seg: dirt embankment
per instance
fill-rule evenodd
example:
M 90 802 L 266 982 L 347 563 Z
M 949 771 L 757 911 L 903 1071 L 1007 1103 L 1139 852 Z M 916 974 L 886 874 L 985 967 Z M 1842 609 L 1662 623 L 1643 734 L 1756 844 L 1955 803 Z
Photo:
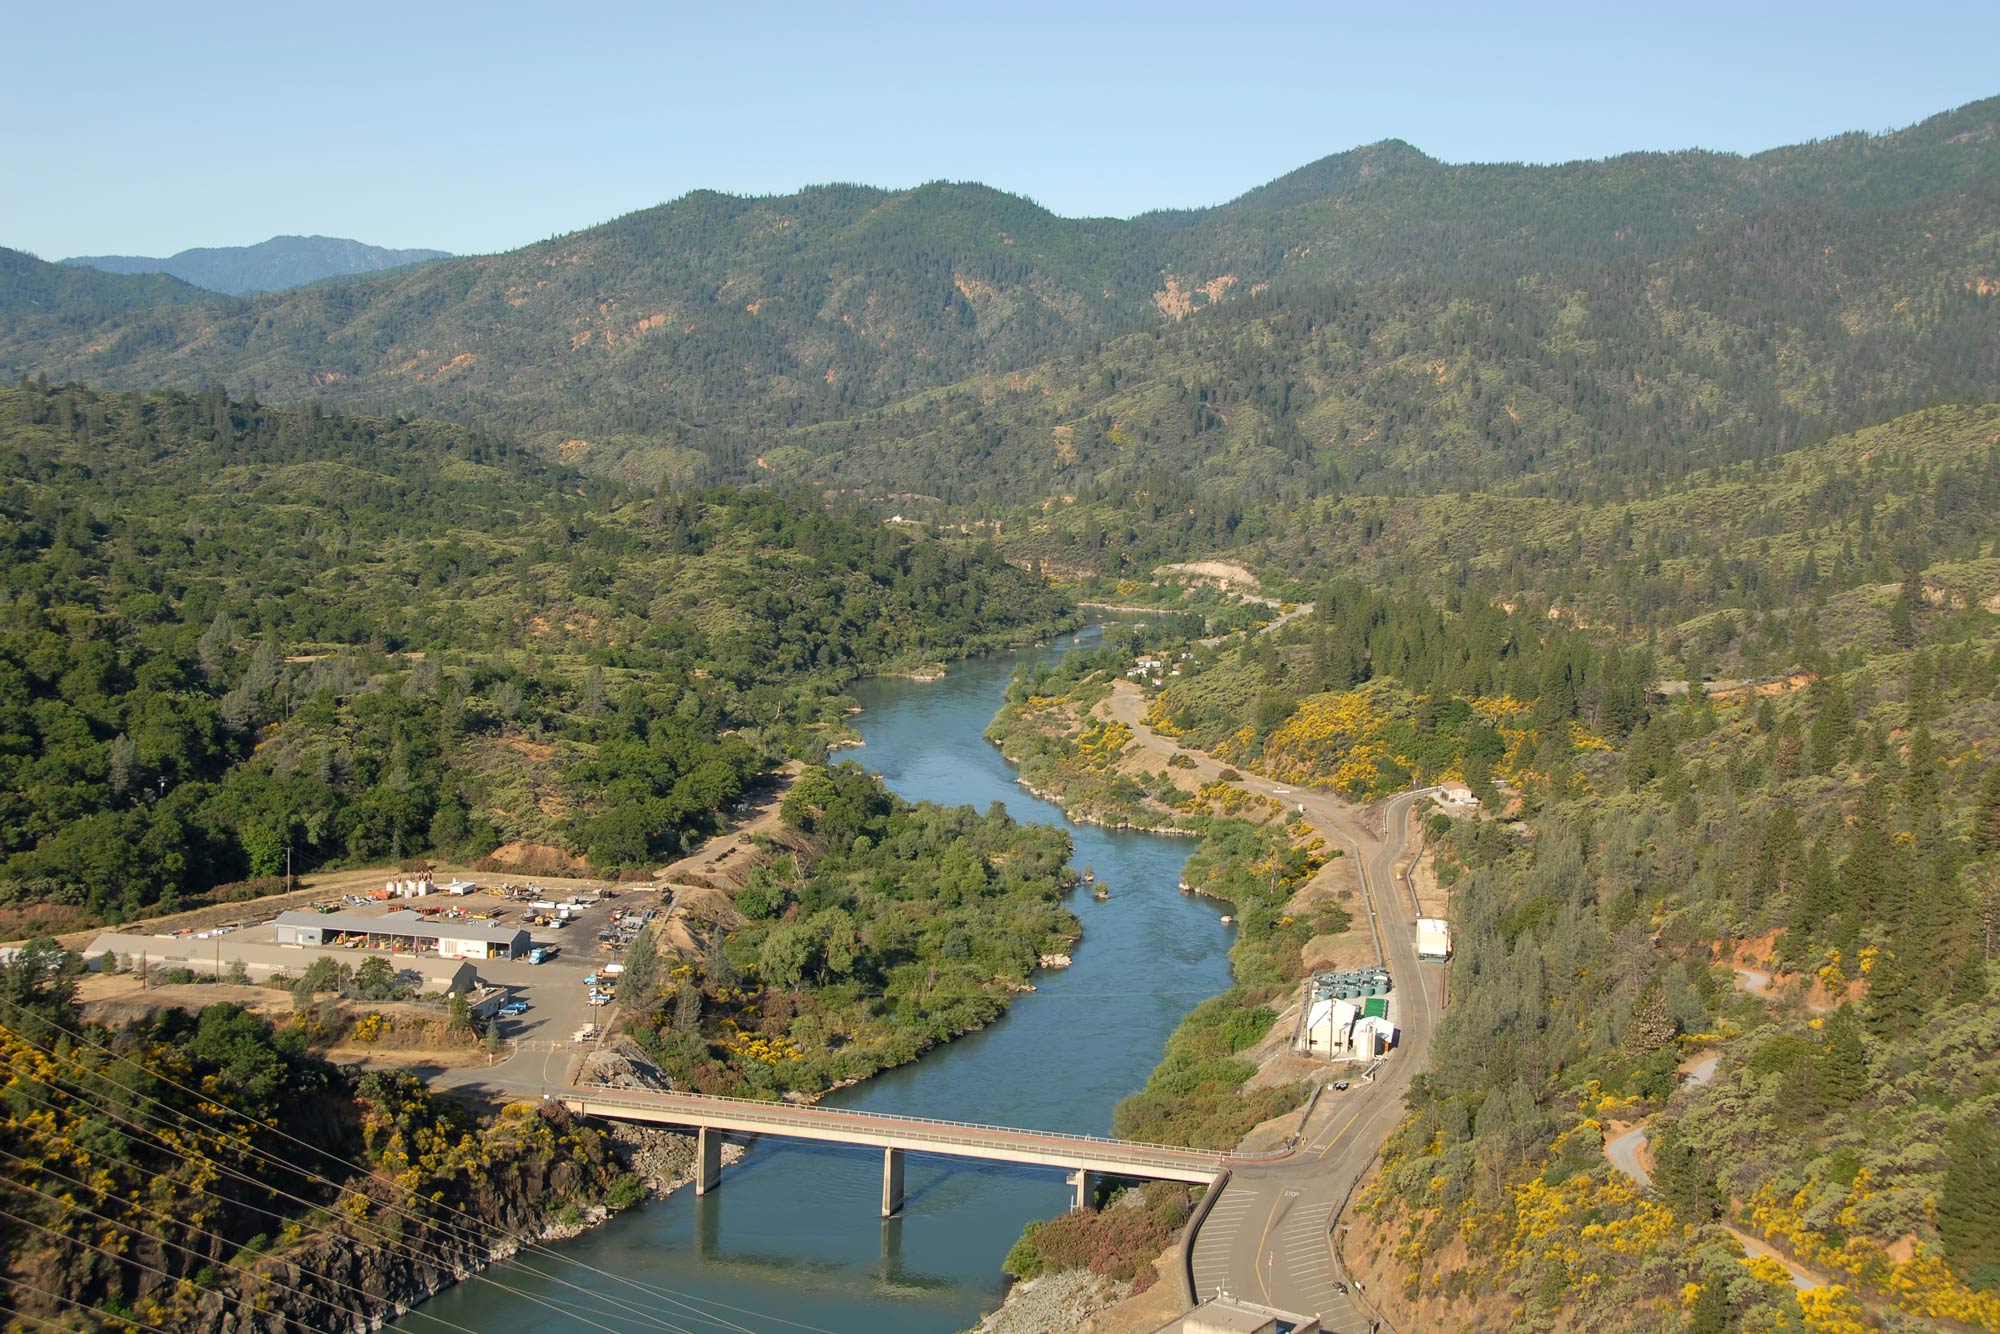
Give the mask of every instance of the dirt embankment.
M 657 870 L 657 882 L 671 891 L 674 898 L 661 932 L 661 943 L 684 954 L 697 952 L 710 925 L 728 929 L 742 924 L 734 906 L 734 897 L 757 868 L 769 865 L 782 854 L 808 859 L 813 850 L 809 837 L 783 821 L 780 805 L 805 766 L 794 760 L 743 798 L 729 828 L 710 838 L 691 853 Z
M 1261 582 L 1247 567 L 1233 562 L 1206 560 L 1166 564 L 1156 568 L 1155 573 L 1182 577 L 1193 583 L 1207 583 L 1241 595 L 1257 594 Z

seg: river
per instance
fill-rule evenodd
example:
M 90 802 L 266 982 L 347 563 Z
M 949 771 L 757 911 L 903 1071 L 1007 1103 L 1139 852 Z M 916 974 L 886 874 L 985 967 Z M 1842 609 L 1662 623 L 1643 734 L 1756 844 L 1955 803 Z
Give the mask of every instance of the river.
M 1019 820 L 1060 824 L 1075 841 L 1075 865 L 1092 867 L 1111 892 L 1102 902 L 1080 889 L 1069 905 L 1084 922 L 1084 936 L 1069 970 L 1041 973 L 1001 1021 L 835 1096 L 842 1106 L 1086 1133 L 1107 1133 L 1116 1101 L 1143 1086 L 1175 1024 L 1199 1001 L 1227 988 L 1230 930 L 1219 923 L 1220 906 L 1179 893 L 1176 885 L 1192 844 L 1186 839 L 1068 824 L 1060 809 L 1029 794 L 983 734 L 1018 664 L 1068 651 L 1069 636 L 1058 647 L 994 654 L 958 665 L 940 682 L 876 679 L 855 686 L 865 747 L 840 755 L 875 769 L 903 797 L 985 808 L 998 800 Z M 867 1334 L 963 1330 L 1000 1303 L 1007 1286 L 999 1264 L 1027 1222 L 1063 1212 L 1071 1190 L 1059 1172 L 909 1156 L 903 1216 L 880 1220 L 880 1151 L 764 1140 L 753 1147 L 711 1195 L 697 1200 L 690 1189 L 622 1216 L 558 1248 L 565 1257 L 678 1294 L 691 1304 L 677 1308 L 586 1270 L 563 1267 L 565 1280 L 644 1309 L 652 1318 L 599 1305 L 512 1262 L 494 1267 L 490 1276 L 617 1330 L 814 1329 Z M 422 1309 L 468 1329 L 516 1334 L 594 1327 L 479 1282 L 450 1290 Z M 439 1327 L 416 1313 L 403 1323 L 413 1332 Z M 558 1270 L 546 1254 L 528 1262 L 538 1270 Z

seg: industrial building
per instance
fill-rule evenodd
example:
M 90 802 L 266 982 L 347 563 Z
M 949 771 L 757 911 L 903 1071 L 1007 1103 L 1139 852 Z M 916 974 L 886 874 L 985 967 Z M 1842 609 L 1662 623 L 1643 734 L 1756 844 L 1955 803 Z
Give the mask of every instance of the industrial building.
M 1443 919 L 1424 918 L 1417 921 L 1417 952 L 1420 960 L 1437 962 L 1446 961 L 1451 957 L 1450 925 Z
M 186 968 L 195 973 L 223 977 L 237 964 L 252 983 L 262 983 L 278 976 L 300 977 L 317 957 L 331 957 L 351 966 L 354 954 L 346 950 L 314 949 L 246 940 L 234 935 L 196 936 L 160 936 L 112 932 L 100 935 L 82 952 L 87 966 L 101 970 L 106 954 L 117 954 L 122 968 Z M 432 995 L 472 995 L 480 985 L 475 966 L 467 960 L 428 954 L 395 959 L 396 972 L 424 993 Z
M 1391 977 L 1383 968 L 1317 974 L 1307 985 L 1306 1004 L 1297 1044 L 1302 1054 L 1333 1060 L 1365 1060 L 1382 1054 L 1395 1045 L 1397 1032 L 1391 1017 Z
M 528 930 L 463 920 L 434 920 L 406 909 L 371 915 L 355 913 L 323 913 L 293 910 L 280 913 L 274 922 L 278 944 L 383 949 L 412 954 L 434 953 L 443 958 L 486 959 L 511 959 L 525 956 L 532 944 Z

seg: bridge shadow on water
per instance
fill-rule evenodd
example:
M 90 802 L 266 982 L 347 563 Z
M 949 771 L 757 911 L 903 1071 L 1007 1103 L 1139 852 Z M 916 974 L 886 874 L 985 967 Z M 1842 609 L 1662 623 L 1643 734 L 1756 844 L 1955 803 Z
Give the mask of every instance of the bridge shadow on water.
M 973 1160 L 910 1151 L 907 1160 L 903 1210 L 888 1220 L 860 1214 L 837 1223 L 842 1233 L 855 1238 L 871 1227 L 879 1230 L 879 1258 L 864 1284 L 852 1267 L 837 1261 L 816 1262 L 789 1250 L 760 1250 L 766 1206 L 761 1203 L 742 1209 L 740 1225 L 731 1227 L 729 1198 L 734 1185 L 740 1194 L 766 1195 L 786 1177 L 822 1178 L 829 1174 L 880 1173 L 881 1149 L 768 1137 L 733 1139 L 746 1146 L 742 1158 L 723 1169 L 719 1189 L 693 1201 L 695 1253 L 707 1267 L 764 1286 L 791 1286 L 852 1296 L 909 1297 L 952 1288 L 959 1280 L 904 1265 L 904 1233 L 925 1227 L 926 1204 L 936 1202 L 952 1208 L 968 1194 L 987 1194 L 994 1186 L 1048 1189 L 1053 1200 L 1069 1187 L 1061 1169 Z

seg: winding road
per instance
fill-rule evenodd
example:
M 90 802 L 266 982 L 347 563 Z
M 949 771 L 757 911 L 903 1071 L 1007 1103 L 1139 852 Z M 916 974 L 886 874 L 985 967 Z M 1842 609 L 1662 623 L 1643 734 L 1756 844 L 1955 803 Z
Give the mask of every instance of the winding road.
M 1372 1318 L 1359 1293 L 1339 1291 L 1346 1279 L 1334 1255 L 1333 1233 L 1349 1196 L 1401 1116 L 1408 1083 L 1426 1064 L 1434 1026 L 1443 1009 L 1444 967 L 1417 959 L 1414 901 L 1394 891 L 1411 809 L 1426 792 L 1406 792 L 1366 809 L 1319 790 L 1296 788 L 1246 773 L 1237 785 L 1297 808 L 1321 835 L 1347 846 L 1354 858 L 1377 952 L 1394 979 L 1399 1046 L 1371 1079 L 1320 1097 L 1305 1127 L 1296 1153 L 1278 1163 L 1237 1167 L 1193 1239 L 1192 1267 L 1198 1299 L 1220 1292 L 1291 1311 L 1317 1314 L 1328 1331 L 1366 1331 Z M 1218 780 L 1225 766 L 1202 752 L 1185 750 L 1145 724 L 1146 698 L 1136 686 L 1120 681 L 1107 705 L 1111 716 L 1129 726 L 1140 745 L 1162 753 L 1186 755 L 1204 782 Z

